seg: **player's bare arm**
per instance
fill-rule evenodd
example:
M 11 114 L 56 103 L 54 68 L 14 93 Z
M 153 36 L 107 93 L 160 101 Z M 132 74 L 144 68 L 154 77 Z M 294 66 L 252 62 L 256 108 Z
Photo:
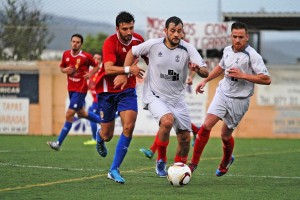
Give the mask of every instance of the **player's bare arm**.
M 251 82 L 264 85 L 270 85 L 271 83 L 271 78 L 269 76 L 262 74 L 253 75 L 255 74 L 249 74 L 243 73 L 240 69 L 236 68 L 231 68 L 226 71 L 227 72 L 227 76 L 239 79 L 244 79 Z
M 197 73 L 200 77 L 204 78 L 208 77 L 208 69 L 205 67 L 201 67 L 194 63 L 189 62 L 189 68 Z
M 142 79 L 143 77 L 144 72 L 146 71 L 137 66 L 138 62 L 138 58 L 136 58 L 133 54 L 131 49 L 130 49 L 127 54 L 125 59 L 124 64 L 125 68 L 127 67 L 129 68 L 125 69 L 127 71 L 128 70 L 130 74 L 131 74 L 137 77 Z
M 198 93 L 202 93 L 204 92 L 203 88 L 205 87 L 206 83 L 216 78 L 221 75 L 224 71 L 223 67 L 222 69 L 218 64 L 209 74 L 207 78 L 203 79 L 196 87 L 195 92 L 196 90 L 196 94 Z
M 105 70 L 105 74 L 108 75 L 114 75 L 125 74 L 124 67 L 122 66 L 115 66 L 113 62 L 112 61 L 108 61 L 104 63 Z
M 70 67 L 63 68 L 62 66 L 60 69 L 62 73 L 71 74 L 74 72 L 74 68 L 73 68 L 69 66 Z

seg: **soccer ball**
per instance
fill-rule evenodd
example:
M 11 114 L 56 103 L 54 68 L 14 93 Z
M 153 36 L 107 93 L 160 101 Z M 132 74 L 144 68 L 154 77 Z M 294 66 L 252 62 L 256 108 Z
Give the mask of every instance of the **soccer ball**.
M 180 162 L 176 162 L 168 168 L 168 173 L 167 178 L 170 184 L 174 186 L 183 186 L 187 185 L 190 181 L 192 173 L 191 172 L 190 168 L 185 164 Z

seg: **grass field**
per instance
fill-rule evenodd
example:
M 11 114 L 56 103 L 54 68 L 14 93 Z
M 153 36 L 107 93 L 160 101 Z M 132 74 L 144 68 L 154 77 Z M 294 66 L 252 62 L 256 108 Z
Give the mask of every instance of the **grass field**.
M 110 166 L 118 137 L 113 138 L 107 145 L 109 153 L 107 158 L 100 158 L 96 151 L 94 146 L 84 146 L 83 141 L 91 138 L 87 136 L 68 136 L 60 152 L 55 152 L 46 145 L 46 141 L 55 139 L 55 137 L 37 136 L 16 136 L 0 135 L 0 199 L 108 199 L 112 200 L 117 199 L 211 199 L 252 199 L 300 199 L 300 139 L 236 139 L 234 154 L 236 158 L 228 173 L 222 177 L 216 177 L 214 173 L 221 159 L 221 141 L 217 138 L 211 138 L 205 150 L 200 165 L 193 175 L 191 181 L 187 186 L 179 188 L 171 186 L 165 178 L 158 178 L 155 173 L 155 159 L 150 160 L 142 156 L 139 151 L 139 147 L 149 147 L 154 137 L 135 137 L 132 141 L 130 148 L 120 170 L 126 182 L 123 186 L 107 179 L 107 172 Z M 168 149 L 169 164 L 171 164 L 174 156 L 176 141 L 173 136 Z

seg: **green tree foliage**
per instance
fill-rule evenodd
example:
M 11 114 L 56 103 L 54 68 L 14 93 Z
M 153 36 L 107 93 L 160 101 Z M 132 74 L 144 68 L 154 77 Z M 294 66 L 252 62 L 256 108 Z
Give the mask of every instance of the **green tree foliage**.
M 90 54 L 101 53 L 102 51 L 102 47 L 104 42 L 108 35 L 107 35 L 103 33 L 99 33 L 95 36 L 91 36 L 93 35 L 89 34 L 85 37 L 85 41 L 84 41 L 82 49 L 87 52 L 92 53 Z
M 34 3 L 34 1 L 30 1 L 20 0 L 8 0 L 2 2 L 4 10 L 0 11 L 3 14 L 0 14 L 0 60 L 38 60 L 43 51 L 46 47 L 46 45 L 52 41 L 53 37 L 49 35 L 48 29 L 46 24 L 47 16 L 42 14 L 41 12 Z

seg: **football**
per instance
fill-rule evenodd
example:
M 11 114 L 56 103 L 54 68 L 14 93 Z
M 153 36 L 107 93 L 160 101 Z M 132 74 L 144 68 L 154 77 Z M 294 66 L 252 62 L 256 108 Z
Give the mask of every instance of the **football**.
M 184 186 L 188 184 L 190 182 L 192 173 L 191 172 L 190 168 L 185 164 L 180 162 L 176 162 L 168 168 L 168 173 L 167 178 L 170 184 L 174 186 Z

